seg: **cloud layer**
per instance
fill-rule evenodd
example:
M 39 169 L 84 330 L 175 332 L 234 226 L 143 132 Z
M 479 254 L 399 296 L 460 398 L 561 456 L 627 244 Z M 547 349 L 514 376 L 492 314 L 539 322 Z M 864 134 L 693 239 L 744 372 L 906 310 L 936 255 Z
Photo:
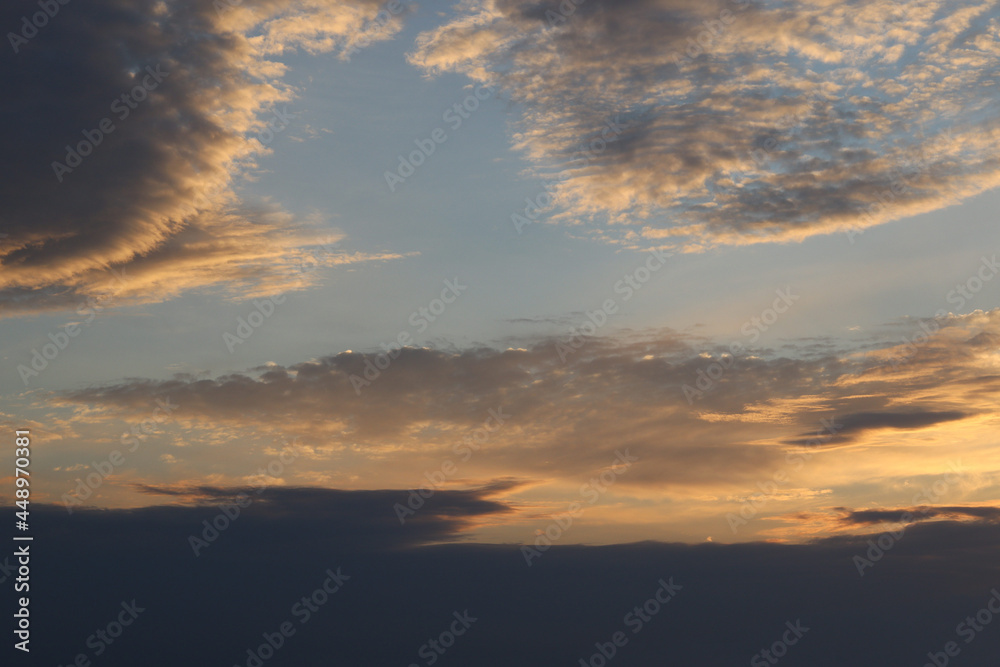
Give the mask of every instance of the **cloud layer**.
M 321 232 L 321 220 L 296 220 L 268 200 L 239 201 L 235 188 L 241 177 L 249 175 L 274 138 L 297 122 L 284 105 L 296 92 L 280 79 L 286 67 L 274 58 L 295 48 L 346 54 L 363 44 L 390 38 L 399 28 L 400 15 L 379 29 L 372 26 L 380 5 L 373 0 L 338 2 L 247 1 L 242 3 L 144 0 L 101 0 L 67 7 L 3 58 L 0 67 L 10 92 L 3 100 L 7 157 L 0 169 L 1 232 L 0 314 L 74 307 L 88 297 L 113 295 L 122 304 L 163 300 L 193 289 L 215 285 L 227 296 L 248 297 L 300 288 L 317 277 L 299 270 L 303 264 L 331 265 L 377 258 L 330 247 L 339 235 Z M 0 25 L 14 26 L 38 8 L 32 1 L 6 3 L 0 11 Z
M 65 664 L 81 652 L 94 657 L 86 639 L 115 618 L 125 600 L 145 610 L 100 656 L 102 664 L 161 666 L 201 661 L 238 666 L 285 620 L 296 630 L 266 664 L 295 665 L 323 663 L 382 665 L 426 664 L 428 640 L 447 630 L 457 611 L 476 619 L 440 660 L 482 666 L 571 664 L 588 659 L 619 630 L 629 638 L 615 655 L 615 664 L 643 667 L 669 658 L 687 664 L 743 664 L 781 638 L 789 622 L 809 629 L 782 657 L 782 664 L 814 667 L 919 665 L 948 641 L 960 641 L 963 665 L 990 665 L 996 654 L 999 636 L 990 625 L 966 644 L 955 626 L 987 605 L 996 587 L 996 559 L 1000 538 L 996 524 L 946 522 L 914 526 L 862 579 L 852 560 L 869 549 L 871 536 L 838 538 L 805 545 L 685 545 L 648 542 L 597 548 L 555 546 L 529 569 L 516 545 L 413 546 L 414 532 L 377 521 L 365 525 L 351 516 L 374 517 L 387 498 L 372 494 L 293 490 L 251 506 L 195 558 L 188 538 L 221 511 L 216 506 L 158 507 L 67 514 L 59 508 L 33 507 L 32 516 L 45 531 L 48 548 L 35 553 L 31 564 L 49 577 L 37 592 L 32 587 L 32 629 L 51 640 L 31 646 L 34 657 L 49 664 Z M 349 578 L 307 616 L 291 609 L 321 586 L 329 570 Z M 664 580 L 680 587 L 668 605 L 649 604 Z M 647 604 L 652 615 L 634 611 Z
M 629 245 L 663 244 L 695 250 L 716 244 L 798 239 L 842 229 L 854 230 L 950 205 L 1000 184 L 996 70 L 1000 56 L 1000 9 L 995 1 L 870 2 L 786 1 L 596 0 L 568 1 L 476 0 L 445 25 L 421 34 L 410 60 L 428 73 L 461 72 L 476 80 L 497 82 L 525 110 L 513 140 L 543 178 L 557 178 L 554 219 L 575 223 L 595 218 L 594 235 Z
M 910 504 L 912 484 L 927 484 L 959 465 L 964 479 L 934 504 L 995 501 L 1000 462 L 993 447 L 998 363 L 994 348 L 981 342 L 1000 332 L 1000 312 L 978 312 L 932 320 L 935 333 L 913 345 L 907 323 L 901 335 L 853 344 L 807 341 L 789 344 L 782 350 L 747 350 L 732 357 L 729 346 L 671 332 L 616 338 L 586 338 L 574 350 L 561 340 L 542 340 L 523 348 L 452 351 L 404 348 L 387 353 L 347 352 L 286 367 L 273 365 L 217 378 L 182 376 L 167 381 L 134 380 L 51 395 L 37 403 L 56 433 L 66 433 L 68 465 L 90 463 L 86 453 L 117 445 L 116 434 L 147 415 L 158 400 L 176 405 L 176 423 L 152 438 L 143 455 L 168 457 L 170 464 L 146 464 L 144 476 L 125 479 L 157 486 L 239 484 L 258 462 L 274 458 L 276 442 L 294 438 L 303 463 L 291 466 L 278 483 L 354 488 L 434 486 L 462 490 L 513 478 L 521 483 L 499 493 L 517 512 L 494 521 L 494 531 L 517 530 L 563 510 L 582 485 L 614 468 L 616 452 L 629 452 L 640 460 L 620 476 L 591 518 L 600 524 L 615 509 L 629 508 L 636 525 L 665 527 L 668 514 L 679 531 L 705 531 L 705 520 L 726 528 L 722 517 L 783 474 L 780 489 L 769 488 L 767 515 L 780 523 L 757 522 L 751 530 L 792 541 L 815 534 L 815 528 L 786 517 L 795 508 L 829 511 L 833 505 L 869 508 L 873 497 L 887 505 Z M 236 465 L 230 455 L 234 448 L 246 454 Z

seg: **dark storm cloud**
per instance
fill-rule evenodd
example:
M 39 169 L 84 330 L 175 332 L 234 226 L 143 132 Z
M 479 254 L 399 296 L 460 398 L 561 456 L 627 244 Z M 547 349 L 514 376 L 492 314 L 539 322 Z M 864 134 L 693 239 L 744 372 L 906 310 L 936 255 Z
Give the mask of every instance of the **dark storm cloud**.
M 195 288 L 216 284 L 231 294 L 250 296 L 300 287 L 302 275 L 292 270 L 323 242 L 317 231 L 266 202 L 238 202 L 233 191 L 234 181 L 253 167 L 274 134 L 267 124 L 284 128 L 294 122 L 284 106 L 295 92 L 278 78 L 285 67 L 270 58 L 288 48 L 341 51 L 353 45 L 380 6 L 372 0 L 298 3 L 272 0 L 242 2 L 239 6 L 192 0 L 107 0 L 59 5 L 60 12 L 34 33 L 22 28 L 21 19 L 39 10 L 36 1 L 18 0 L 0 6 L 0 26 L 34 35 L 0 57 L 0 73 L 8 89 L 0 105 L 4 121 L 5 158 L 0 166 L 0 231 L 6 235 L 0 245 L 0 314 L 72 307 L 95 295 L 112 293 L 123 303 L 161 300 Z M 339 251 L 324 258 L 324 265 L 370 258 Z M 398 26 L 372 36 L 385 40 Z

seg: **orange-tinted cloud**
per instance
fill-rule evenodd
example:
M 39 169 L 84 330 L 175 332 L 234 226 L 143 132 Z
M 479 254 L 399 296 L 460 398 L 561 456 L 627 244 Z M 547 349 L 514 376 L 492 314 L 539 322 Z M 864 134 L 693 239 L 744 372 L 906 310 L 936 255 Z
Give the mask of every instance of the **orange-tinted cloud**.
M 428 73 L 461 72 L 475 80 L 495 82 L 526 110 L 513 139 L 540 178 L 557 178 L 553 220 L 576 223 L 593 218 L 593 235 L 630 246 L 665 245 L 696 251 L 713 245 L 798 240 L 814 234 L 853 230 L 938 209 L 1000 184 L 1000 127 L 997 123 L 995 71 L 1000 61 L 1000 17 L 996 3 L 979 0 L 956 2 L 874 2 L 691 0 L 570 1 L 477 0 L 445 25 L 423 33 L 409 59 Z
M 281 484 L 316 484 L 346 488 L 414 487 L 434 482 L 447 488 L 472 488 L 500 478 L 516 478 L 526 484 L 506 492 L 529 515 L 561 511 L 582 485 L 608 470 L 618 450 L 640 458 L 614 485 L 590 519 L 622 524 L 609 511 L 624 512 L 635 525 L 663 524 L 665 511 L 688 530 L 709 521 L 725 528 L 724 515 L 767 487 L 767 508 L 759 517 L 837 505 L 864 506 L 875 496 L 887 505 L 909 502 L 914 484 L 930 484 L 953 463 L 963 466 L 963 485 L 953 486 L 941 504 L 991 500 L 1000 476 L 1000 457 L 992 446 L 1000 359 L 984 340 L 1000 333 L 1000 311 L 938 318 L 937 331 L 913 351 L 900 351 L 895 334 L 859 345 L 791 343 L 780 354 L 762 349 L 734 358 L 725 356 L 725 347 L 670 332 L 618 338 L 592 338 L 563 361 L 555 340 L 541 340 L 526 348 L 452 351 L 406 348 L 390 353 L 345 353 L 288 366 L 271 365 L 218 378 L 183 376 L 168 381 L 133 380 L 33 399 L 59 414 L 76 434 L 61 445 L 72 463 L 95 445 L 77 442 L 97 429 L 117 433 L 116 423 L 140 420 L 159 399 L 181 406 L 173 413 L 177 426 L 163 426 L 163 437 L 152 436 L 147 455 L 170 454 L 170 465 L 149 465 L 136 481 L 158 485 L 182 483 L 239 484 L 258 462 L 274 456 L 274 441 L 295 436 L 305 465 L 290 466 Z M 246 455 L 234 461 L 234 448 Z

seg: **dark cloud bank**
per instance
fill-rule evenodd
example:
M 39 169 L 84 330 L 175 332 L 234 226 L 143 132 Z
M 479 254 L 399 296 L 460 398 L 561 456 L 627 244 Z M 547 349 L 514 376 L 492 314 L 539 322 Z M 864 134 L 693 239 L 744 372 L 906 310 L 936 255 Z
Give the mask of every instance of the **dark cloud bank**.
M 869 549 L 868 536 L 837 538 L 798 546 L 758 543 L 737 545 L 644 543 L 598 547 L 555 545 L 528 568 L 518 546 L 451 543 L 465 524 L 507 510 L 480 492 L 437 492 L 407 525 L 398 524 L 391 505 L 405 501 L 405 492 L 283 488 L 264 491 L 196 558 L 188 541 L 240 490 L 206 487 L 190 490 L 200 499 L 196 505 L 157 506 L 134 510 L 77 510 L 71 515 L 57 507 L 35 508 L 31 601 L 33 628 L 31 664 L 67 665 L 82 652 L 96 665 L 246 665 L 248 651 L 288 620 L 296 631 L 264 665 L 430 665 L 427 641 L 444 633 L 465 610 L 476 620 L 434 664 L 446 665 L 578 665 L 621 630 L 628 640 L 608 665 L 739 665 L 782 638 L 788 621 L 810 628 L 779 662 L 813 667 L 921 665 L 949 641 L 957 641 L 962 651 L 952 664 L 990 666 L 1000 645 L 1000 623 L 987 625 L 966 645 L 955 626 L 985 606 L 999 581 L 1000 528 L 987 519 L 964 523 L 944 521 L 911 526 L 861 578 L 852 560 Z M 132 599 L 145 610 L 97 657 L 87 638 L 113 621 Z M 635 634 L 636 621 L 626 626 L 625 615 L 648 600 L 669 580 L 683 588 Z M 303 623 L 303 607 L 292 607 L 339 570 L 350 578 Z

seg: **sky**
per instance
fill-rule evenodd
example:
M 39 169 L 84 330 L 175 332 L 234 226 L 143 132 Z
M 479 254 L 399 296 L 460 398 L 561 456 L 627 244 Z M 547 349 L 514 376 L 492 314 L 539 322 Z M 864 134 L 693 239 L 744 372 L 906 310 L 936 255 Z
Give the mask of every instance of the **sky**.
M 1000 3 L 994 1 L 670 0 L 389 0 L 16 0 L 1 7 L 4 147 L 0 176 L 0 423 L 31 434 L 31 494 L 39 541 L 76 554 L 71 562 L 38 555 L 52 577 L 39 594 L 45 664 L 70 664 L 81 648 L 95 661 L 249 664 L 245 648 L 282 621 L 286 599 L 318 587 L 337 555 L 354 573 L 322 633 L 287 637 L 270 664 L 314 664 L 335 645 L 352 644 L 336 664 L 651 664 L 666 652 L 693 664 L 919 664 L 939 651 L 957 665 L 986 665 L 1000 638 L 966 640 L 954 624 L 986 604 L 999 581 L 1000 474 L 996 406 L 1000 391 L 1000 242 L 995 225 L 1000 199 Z M 100 653 L 86 645 L 91 618 L 67 609 L 92 606 L 103 618 L 140 591 L 159 621 Z M 450 651 L 421 654 L 422 636 L 448 626 L 454 606 L 480 605 L 488 618 Z M 651 637 L 621 617 L 660 588 L 678 612 Z M 13 513 L 17 478 L 8 465 L 0 498 Z M 424 601 L 437 617 L 376 609 Z M 809 612 L 819 629 L 804 639 L 789 627 Z M 196 615 L 180 619 L 186 599 L 210 597 Z M 726 640 L 707 648 L 710 623 L 726 627 Z M 791 635 L 781 655 L 756 653 Z M 77 569 L 95 571 L 94 581 L 74 586 Z M 176 631 L 198 637 L 186 648 L 173 644 Z M 918 604 L 916 581 L 935 581 Z M 248 593 L 239 582 L 272 578 Z M 209 541 L 210 521 L 228 525 Z M 676 645 L 696 632 L 699 647 Z

